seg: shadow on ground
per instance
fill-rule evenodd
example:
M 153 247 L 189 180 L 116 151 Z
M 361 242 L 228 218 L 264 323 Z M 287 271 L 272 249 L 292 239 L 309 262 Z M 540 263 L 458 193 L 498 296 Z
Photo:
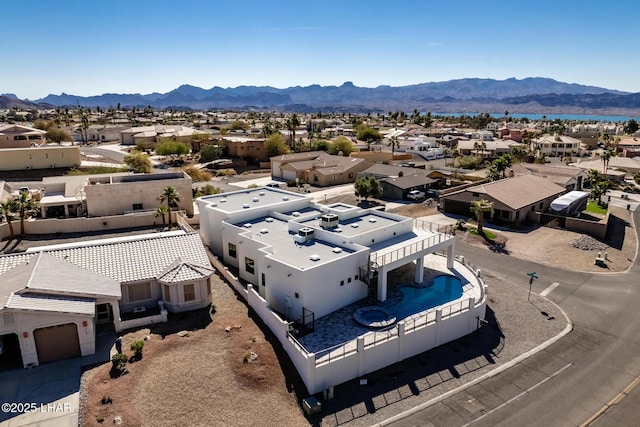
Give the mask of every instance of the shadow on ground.
M 631 225 L 625 220 L 618 217 L 614 215 L 610 215 L 607 229 L 607 233 L 605 241 L 609 246 L 615 249 L 621 250 L 623 246 L 625 235 L 626 227 Z
M 494 365 L 504 346 L 504 335 L 492 309 L 487 306 L 486 315 L 487 324 L 478 331 L 444 345 L 362 377 L 367 383 L 361 385 L 361 378 L 355 379 L 335 387 L 333 400 L 324 401 L 321 394 L 316 396 L 322 403 L 322 418 L 309 418 L 313 424 L 334 425 L 345 424 L 410 397 L 420 395 L 439 385 L 466 375 L 490 365 Z

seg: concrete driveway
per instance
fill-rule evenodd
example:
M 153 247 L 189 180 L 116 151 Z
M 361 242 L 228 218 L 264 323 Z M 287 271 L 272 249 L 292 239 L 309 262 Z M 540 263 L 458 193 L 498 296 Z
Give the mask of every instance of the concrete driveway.
M 16 369 L 8 371 L 0 372 L 0 426 L 6 427 L 23 426 L 64 427 L 78 426 L 79 402 L 79 390 L 81 370 L 81 358 L 74 358 L 48 363 L 29 369 Z

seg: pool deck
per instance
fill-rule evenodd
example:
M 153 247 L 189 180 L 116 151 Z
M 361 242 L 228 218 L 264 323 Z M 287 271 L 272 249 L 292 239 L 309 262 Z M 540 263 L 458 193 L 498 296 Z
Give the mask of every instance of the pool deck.
M 364 339 L 375 339 L 374 334 L 397 335 L 397 328 L 393 327 L 382 330 L 376 330 L 362 325 L 356 322 L 353 317 L 354 312 L 359 308 L 372 305 L 371 301 L 366 298 L 357 302 L 344 307 L 326 316 L 315 320 L 315 331 L 298 339 L 300 343 L 309 353 L 319 353 L 331 348 L 343 345 L 349 350 L 356 347 L 356 340 L 360 335 L 370 334 Z M 424 268 L 425 266 L 424 280 L 421 285 L 413 282 L 415 263 L 409 264 L 390 272 L 388 276 L 388 299 L 382 303 L 378 302 L 374 304 L 393 312 L 393 308 L 403 299 L 399 287 L 408 285 L 417 287 L 426 286 L 432 283 L 435 277 L 444 274 L 453 275 L 461 279 L 463 292 L 461 297 L 446 305 L 474 298 L 477 302 L 481 297 L 481 292 L 478 280 L 472 271 L 456 261 L 452 269 L 448 269 L 446 265 L 446 257 L 434 254 L 425 257 Z M 400 322 L 422 316 L 429 311 L 435 320 L 435 307 L 402 319 L 396 319 Z

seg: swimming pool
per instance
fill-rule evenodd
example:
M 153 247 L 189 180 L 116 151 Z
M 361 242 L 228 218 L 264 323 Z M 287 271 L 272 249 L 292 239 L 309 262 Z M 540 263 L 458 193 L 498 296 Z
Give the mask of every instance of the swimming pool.
M 455 276 L 447 275 L 440 275 L 435 277 L 432 284 L 426 287 L 417 288 L 410 286 L 403 286 L 399 289 L 402 294 L 402 300 L 391 309 L 397 319 L 402 319 L 412 315 L 449 302 L 459 298 L 463 295 L 461 280 Z

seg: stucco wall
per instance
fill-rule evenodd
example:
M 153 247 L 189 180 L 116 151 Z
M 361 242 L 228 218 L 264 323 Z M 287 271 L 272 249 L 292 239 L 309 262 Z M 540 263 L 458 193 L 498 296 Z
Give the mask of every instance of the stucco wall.
M 95 342 L 94 319 L 92 315 L 75 315 L 66 313 L 54 314 L 31 312 L 13 311 L 14 321 L 13 325 L 7 325 L 0 320 L 0 335 L 14 333 L 18 336 L 24 367 L 33 366 L 38 366 L 39 364 L 34 336 L 34 330 L 41 328 L 69 323 L 73 323 L 77 326 L 81 355 L 83 356 L 90 355 L 95 353 Z M 86 321 L 86 326 L 82 325 Z
M 161 204 L 157 199 L 168 186 L 175 188 L 180 198 L 178 203 L 179 210 L 185 210 L 189 216 L 193 214 L 192 182 L 190 178 L 174 179 L 150 180 L 127 182 L 118 182 L 110 184 L 93 184 L 85 187 L 88 215 L 92 217 L 114 215 L 119 215 L 133 210 L 133 204 L 141 204 L 143 210 L 154 210 Z
M 80 166 L 81 162 L 80 147 L 68 147 L 53 147 L 4 149 L 0 151 L 0 171 L 58 168 L 67 168 Z

